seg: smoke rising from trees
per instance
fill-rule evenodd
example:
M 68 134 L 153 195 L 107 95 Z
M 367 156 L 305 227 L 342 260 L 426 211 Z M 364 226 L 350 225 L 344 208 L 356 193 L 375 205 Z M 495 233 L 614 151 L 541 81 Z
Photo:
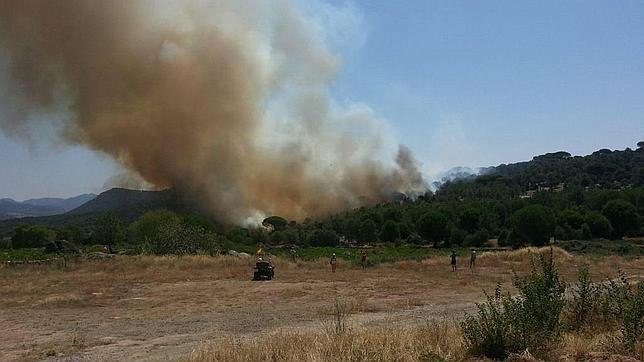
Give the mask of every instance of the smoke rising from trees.
M 278 214 L 293 220 L 381 202 L 394 192 L 421 190 L 426 186 L 410 151 L 401 145 L 396 152 L 389 147 L 386 133 L 367 107 L 356 105 L 342 106 L 330 96 L 329 87 L 339 67 L 339 58 L 330 52 L 310 19 L 291 1 L 182 1 L 72 0 L 50 1 L 0 1 L 0 129 L 8 135 L 30 140 L 31 130 L 44 125 L 56 130 L 61 139 L 110 156 L 134 176 L 158 188 L 173 187 L 217 218 L 237 224 L 255 215 Z

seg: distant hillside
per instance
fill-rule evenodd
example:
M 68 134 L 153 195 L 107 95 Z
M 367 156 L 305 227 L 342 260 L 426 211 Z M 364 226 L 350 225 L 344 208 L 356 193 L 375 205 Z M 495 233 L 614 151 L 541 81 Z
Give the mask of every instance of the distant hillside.
M 155 209 L 164 208 L 173 210 L 181 208 L 177 195 L 173 190 L 155 191 L 146 191 L 132 190 L 120 188 L 114 188 L 100 194 L 96 197 L 88 202 L 68 212 L 67 215 L 91 214 L 102 213 L 109 211 L 114 212 L 128 219 L 136 217 L 147 211 Z
M 147 211 L 162 208 L 177 211 L 184 211 L 188 209 L 179 201 L 178 195 L 172 190 L 156 191 L 144 191 L 113 188 L 98 195 L 87 202 L 66 213 L 51 214 L 46 216 L 28 217 L 6 219 L 0 222 L 0 234 L 5 234 L 10 232 L 17 226 L 22 224 L 39 225 L 55 228 L 70 225 L 75 225 L 83 227 L 90 227 L 95 217 L 103 212 L 114 212 L 128 221 L 132 221 Z M 30 205 L 34 207 L 44 208 L 45 206 Z
M 16 201 L 11 199 L 6 198 L 4 199 L 0 199 L 0 220 L 23 217 L 34 216 L 44 216 L 64 213 L 66 211 L 59 207 L 47 205 L 34 205 Z
M 605 148 L 586 156 L 571 156 L 569 152 L 562 151 L 536 156 L 530 161 L 492 167 L 483 170 L 483 174 L 491 174 L 503 176 L 513 183 L 525 189 L 532 189 L 540 187 L 552 187 L 562 183 L 569 186 L 615 188 L 630 186 L 635 187 L 644 186 L 644 148 L 641 147 L 635 150 L 628 148 L 622 151 L 618 150 L 612 151 Z
M 23 203 L 32 205 L 45 206 L 49 206 L 59 208 L 64 210 L 65 212 L 70 211 L 84 204 L 89 201 L 93 200 L 98 195 L 91 193 L 93 194 L 84 194 L 73 197 L 67 198 L 45 198 L 31 199 L 23 201 Z
M 31 217 L 48 216 L 62 214 L 78 207 L 97 196 L 93 194 L 85 194 L 69 198 L 45 198 L 31 199 L 20 202 L 8 198 L 0 199 L 0 220 L 4 220 L 16 218 Z

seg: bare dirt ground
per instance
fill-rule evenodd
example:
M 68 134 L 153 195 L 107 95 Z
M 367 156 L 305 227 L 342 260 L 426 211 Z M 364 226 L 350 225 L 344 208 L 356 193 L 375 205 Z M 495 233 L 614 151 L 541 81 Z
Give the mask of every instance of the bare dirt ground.
M 107 260 L 77 262 L 65 266 L 55 265 L 0 267 L 0 360 L 110 360 L 172 360 L 183 358 L 205 341 L 234 337 L 249 338 L 280 331 L 322 328 L 337 298 L 349 307 L 351 324 L 363 325 L 424 323 L 431 318 L 461 318 L 464 314 L 475 310 L 475 303 L 484 299 L 484 290 L 491 292 L 499 281 L 510 288 L 513 269 L 523 274 L 529 269 L 530 251 L 480 255 L 475 272 L 463 267 L 455 273 L 451 272 L 447 260 L 436 258 L 418 262 L 407 261 L 364 269 L 341 264 L 337 272 L 332 275 L 325 261 L 291 263 L 277 259 L 276 279 L 269 282 L 251 282 L 253 260 L 230 257 L 119 257 Z M 557 250 L 558 264 L 567 280 L 572 281 L 579 266 L 588 264 L 596 278 L 613 277 L 619 267 L 633 278 L 644 278 L 644 260 L 614 257 L 592 258 L 573 256 Z

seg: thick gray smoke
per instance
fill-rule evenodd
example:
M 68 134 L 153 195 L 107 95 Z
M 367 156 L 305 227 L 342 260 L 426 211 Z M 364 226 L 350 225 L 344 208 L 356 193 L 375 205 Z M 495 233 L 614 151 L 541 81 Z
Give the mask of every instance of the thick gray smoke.
M 189 1 L 73 0 L 6 0 L 0 2 L 0 128 L 7 134 L 26 138 L 39 122 L 52 125 L 64 140 L 109 155 L 130 172 L 158 188 L 174 187 L 222 220 L 238 224 L 255 215 L 276 214 L 292 219 L 323 215 L 343 209 L 380 202 L 393 192 L 417 190 L 425 186 L 411 153 L 403 146 L 392 156 L 383 132 L 366 107 L 354 106 L 342 108 L 329 96 L 329 86 L 339 66 L 338 58 L 330 53 L 309 19 L 290 1 L 270 0 Z

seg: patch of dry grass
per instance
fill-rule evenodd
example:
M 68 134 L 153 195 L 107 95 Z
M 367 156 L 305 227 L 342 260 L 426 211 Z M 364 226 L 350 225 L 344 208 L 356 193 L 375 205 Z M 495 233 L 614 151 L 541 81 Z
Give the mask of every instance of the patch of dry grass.
M 107 354 L 108 359 L 118 360 L 135 352 L 148 353 L 157 341 L 177 334 L 193 343 L 206 340 L 187 360 L 327 360 L 336 358 L 346 360 L 431 360 L 435 355 L 450 360 L 462 359 L 461 337 L 457 322 L 439 320 L 425 325 L 424 320 L 437 317 L 460 317 L 498 283 L 510 284 L 514 271 L 520 274 L 528 271 L 532 257 L 549 250 L 545 248 L 480 254 L 475 270 L 467 269 L 463 262 L 456 273 L 451 272 L 448 258 L 436 257 L 420 261 L 402 261 L 363 269 L 359 266 L 340 260 L 337 272 L 332 275 L 327 258 L 309 261 L 272 257 L 276 267 L 276 279 L 270 282 L 251 282 L 254 259 L 229 256 L 121 256 L 104 260 L 90 260 L 48 265 L 29 265 L 0 268 L 0 323 L 8 323 L 13 334 L 0 340 L 0 348 L 15 357 L 27 349 L 46 351 L 54 346 L 57 351 L 102 353 L 107 347 L 88 348 L 107 336 L 118 342 L 131 340 L 135 336 L 146 336 L 136 344 L 112 349 Z M 613 276 L 618 268 L 635 277 L 644 274 L 643 260 L 605 257 L 572 256 L 555 247 L 555 253 L 562 275 L 569 281 L 575 281 L 579 265 L 589 265 L 595 277 Z M 320 320 L 330 317 L 329 305 L 337 298 L 344 300 L 348 309 L 349 327 L 346 333 L 338 334 L 320 328 Z M 561 346 L 562 354 L 573 356 L 590 356 L 603 349 L 596 340 L 585 346 L 583 337 L 571 338 Z M 71 334 L 75 330 L 78 335 L 87 336 L 84 343 L 69 342 L 79 340 Z M 25 340 L 30 342 L 41 347 L 21 347 Z M 75 348 L 61 348 L 71 343 Z
M 191 354 L 185 361 L 343 361 L 415 361 L 438 360 L 458 360 L 463 359 L 460 330 L 452 323 L 439 321 L 430 323 L 421 327 L 379 327 L 352 329 L 344 333 L 335 333 L 327 331 L 280 332 L 251 339 L 242 340 L 230 337 L 217 341 L 204 343 Z

